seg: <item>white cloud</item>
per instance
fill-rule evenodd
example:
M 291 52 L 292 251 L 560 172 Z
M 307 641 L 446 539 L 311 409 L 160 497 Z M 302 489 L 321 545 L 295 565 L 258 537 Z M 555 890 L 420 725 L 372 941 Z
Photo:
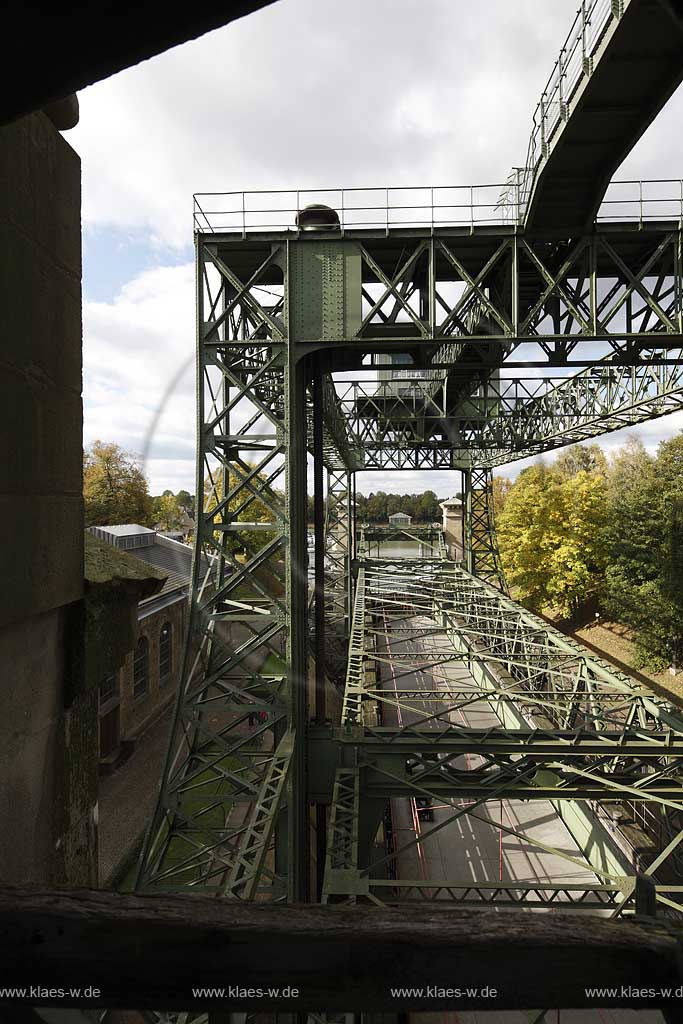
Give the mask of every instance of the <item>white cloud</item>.
M 194 269 L 192 263 L 174 267 L 162 267 L 146 271 L 130 281 L 110 303 L 84 302 L 84 439 L 86 446 L 96 438 L 117 443 L 129 451 L 146 455 L 152 493 L 158 493 L 166 487 L 171 476 L 183 476 L 182 487 L 191 482 L 194 457 Z

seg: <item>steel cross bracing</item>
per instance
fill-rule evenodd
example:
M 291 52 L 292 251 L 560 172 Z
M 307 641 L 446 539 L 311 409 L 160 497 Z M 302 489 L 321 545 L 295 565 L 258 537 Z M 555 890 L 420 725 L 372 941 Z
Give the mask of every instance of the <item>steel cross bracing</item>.
M 239 898 L 291 898 L 300 892 L 305 869 L 302 850 L 301 763 L 299 726 L 304 724 L 306 661 L 305 609 L 306 595 L 305 475 L 305 394 L 303 373 L 286 344 L 286 313 L 281 296 L 267 306 L 252 287 L 261 276 L 287 264 L 286 246 L 274 248 L 248 282 L 242 282 L 211 245 L 197 245 L 198 344 L 198 514 L 189 628 L 184 655 L 181 687 L 158 804 L 146 840 L 138 876 L 137 888 L 162 889 L 191 886 Z M 275 833 L 275 821 L 283 821 L 286 806 L 286 825 Z
M 534 243 L 518 236 L 500 241 L 482 233 L 469 239 L 435 238 L 406 242 L 398 259 L 395 245 L 389 251 L 400 266 L 392 275 L 388 268 L 379 275 L 380 242 L 376 242 L 375 259 L 360 245 L 360 265 L 376 278 L 375 296 L 370 295 L 371 281 L 363 288 L 363 309 L 354 341 L 368 351 L 400 346 L 411 355 L 415 370 L 400 371 L 392 382 L 337 381 L 328 395 L 336 421 L 345 420 L 348 453 L 366 469 L 439 469 L 493 466 L 663 415 L 683 407 L 681 236 L 679 229 L 649 232 L 634 245 L 633 233 L 598 232 L 575 241 Z M 519 377 L 518 368 L 544 364 L 555 368 L 553 377 Z M 587 366 L 571 377 L 569 366 Z M 522 345 L 526 360 L 514 359 Z M 358 243 L 345 241 L 338 244 L 351 249 Z
M 570 821 L 580 807 L 603 801 L 637 801 L 655 806 L 671 823 L 670 837 L 647 870 L 660 871 L 681 843 L 680 812 L 683 807 L 683 717 L 673 706 L 640 690 L 636 684 L 458 565 L 439 559 L 364 559 L 359 570 L 340 735 L 343 767 L 337 770 L 335 788 L 344 809 L 333 802 L 328 843 L 345 852 L 340 862 L 329 861 L 324 886 L 325 900 L 365 898 L 377 903 L 407 899 L 447 899 L 467 904 L 561 906 L 621 913 L 634 895 L 635 877 L 596 860 L 590 848 L 573 856 L 556 849 L 551 851 L 566 862 L 569 881 L 494 884 L 484 876 L 450 879 L 396 876 L 386 869 L 439 831 L 466 817 L 509 836 L 523 835 L 491 817 L 494 799 L 547 801 Z M 446 809 L 447 818 L 400 843 L 388 854 L 360 852 L 357 839 L 364 801 L 425 797 Z M 656 896 L 668 908 L 680 909 L 682 886 L 659 883 Z M 523 833 L 524 844 L 550 854 L 552 847 L 532 835 Z M 481 728 L 470 723 L 484 712 L 496 722 Z M 584 884 L 570 881 L 578 866 L 587 869 Z
M 495 530 L 493 499 L 493 479 L 490 469 L 473 468 L 464 472 L 464 497 L 465 503 L 464 514 L 466 566 L 469 572 L 493 584 L 507 594 L 507 586 L 502 567 Z
M 324 592 L 323 596 L 325 629 L 324 662 L 328 678 L 339 685 L 343 683 L 346 664 L 353 581 L 351 567 L 354 551 L 355 504 L 353 493 L 355 475 L 347 471 L 327 469 L 324 532 Z
M 261 302 L 269 294 L 274 318 L 281 322 L 287 294 L 298 294 L 291 306 L 300 351 L 324 357 L 329 370 L 323 372 L 324 460 L 330 470 L 488 468 L 675 411 L 683 406 L 681 227 L 623 223 L 569 241 L 527 238 L 501 228 L 461 233 L 437 229 L 424 238 L 421 229 L 394 232 L 387 238 L 354 238 L 353 232 L 291 242 L 296 270 L 285 278 L 269 251 L 283 231 L 245 244 L 228 236 L 215 236 L 217 249 L 248 281 L 237 298 Z M 390 382 L 336 379 L 335 370 L 360 370 L 381 352 L 402 352 L 413 361 Z M 520 368 L 552 366 L 554 377 L 522 377 Z M 312 399 L 307 402 L 308 446 L 312 450 Z M 571 366 L 586 368 L 571 377 Z
M 327 566 L 327 573 L 325 593 L 327 598 L 326 621 L 332 626 L 340 626 L 343 635 L 348 635 L 348 624 L 350 613 L 351 575 L 351 560 L 353 556 L 353 540 L 354 510 L 352 473 L 328 470 L 327 477 L 325 530 L 325 554 Z

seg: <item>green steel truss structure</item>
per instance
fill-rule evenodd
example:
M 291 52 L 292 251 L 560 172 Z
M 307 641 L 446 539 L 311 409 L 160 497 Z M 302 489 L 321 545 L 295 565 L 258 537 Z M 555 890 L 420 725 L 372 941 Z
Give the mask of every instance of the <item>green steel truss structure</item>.
M 190 622 L 169 755 L 139 869 L 138 888 L 151 891 L 191 887 L 236 900 L 449 900 L 463 904 L 576 908 L 618 914 L 631 908 L 635 871 L 605 825 L 605 808 L 618 807 L 657 821 L 657 847 L 644 868 L 656 876 L 658 900 L 673 913 L 682 909 L 676 881 L 683 844 L 683 715 L 515 604 L 508 596 L 495 538 L 491 470 L 502 464 L 683 408 L 683 285 L 680 223 L 615 223 L 575 238 L 528 236 L 516 225 L 299 231 L 201 232 L 197 234 L 197 494 L 205 497 L 198 517 Z M 499 822 L 495 828 L 566 860 L 568 880 L 495 884 L 484 878 L 429 878 L 404 867 L 444 824 L 466 819 L 491 828 L 490 801 L 510 801 L 548 801 L 576 841 L 576 856 Z M 464 500 L 465 563 L 449 562 L 440 536 L 421 559 L 370 558 L 377 531 L 355 529 L 354 487 L 363 470 L 448 470 Z M 447 821 L 389 845 L 391 802 L 422 798 L 449 808 Z M 307 462 L 312 460 L 316 503 L 315 573 L 307 555 Z M 348 645 L 339 694 L 328 664 L 333 637 Z M 401 356 L 386 374 L 387 357 Z
M 465 818 L 522 838 L 527 846 L 551 852 L 547 843 L 493 820 L 491 807 L 497 800 L 549 801 L 576 835 L 596 804 L 636 801 L 654 805 L 668 825 L 667 841 L 645 869 L 651 874 L 676 857 L 682 841 L 683 715 L 666 702 L 655 697 L 483 581 L 446 559 L 366 559 L 359 571 L 339 740 L 342 764 L 335 773 L 323 899 L 329 901 L 449 900 L 469 905 L 532 906 L 571 905 L 578 909 L 624 911 L 633 899 L 635 880 L 604 853 L 586 851 L 586 860 L 557 849 L 552 852 L 566 861 L 568 873 L 589 863 L 594 878 L 581 884 L 541 882 L 519 884 L 409 876 L 386 872 L 436 832 Z M 427 797 L 449 812 L 438 824 L 374 856 L 358 842 L 374 809 L 389 799 Z M 658 883 L 657 896 L 664 906 L 681 911 L 683 885 Z M 467 720 L 484 709 L 498 724 L 477 728 Z

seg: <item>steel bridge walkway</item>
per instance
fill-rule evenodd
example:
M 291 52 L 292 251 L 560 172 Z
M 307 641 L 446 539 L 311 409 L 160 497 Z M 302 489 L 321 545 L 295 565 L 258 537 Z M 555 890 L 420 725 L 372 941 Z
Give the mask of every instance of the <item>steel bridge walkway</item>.
M 525 167 L 512 176 L 509 199 L 519 205 L 525 229 L 569 232 L 584 232 L 593 222 L 608 185 L 621 163 L 679 85 L 683 77 L 680 54 L 683 37 L 683 3 L 679 0 L 588 0 L 582 3 L 535 111 Z

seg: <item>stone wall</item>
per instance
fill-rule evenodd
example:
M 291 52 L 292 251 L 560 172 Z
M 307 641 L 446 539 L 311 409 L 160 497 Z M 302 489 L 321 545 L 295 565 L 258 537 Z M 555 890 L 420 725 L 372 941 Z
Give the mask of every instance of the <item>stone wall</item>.
M 3 454 L 0 466 L 3 585 L 0 592 L 0 813 L 6 825 L 0 837 L 0 874 L 6 882 L 39 882 L 51 884 L 94 884 L 96 880 L 96 695 L 85 683 L 84 658 L 81 358 L 80 159 L 45 115 L 39 112 L 0 129 L 0 221 L 2 340 L 0 359 L 0 432 Z

